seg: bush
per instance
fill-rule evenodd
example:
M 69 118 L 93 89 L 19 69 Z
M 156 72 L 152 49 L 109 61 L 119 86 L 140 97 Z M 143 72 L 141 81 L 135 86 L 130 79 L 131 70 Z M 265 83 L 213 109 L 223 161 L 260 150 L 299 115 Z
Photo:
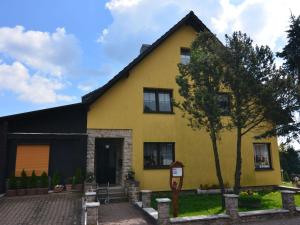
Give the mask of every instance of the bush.
M 17 179 L 14 174 L 9 178 L 8 184 L 8 188 L 13 190 L 17 188 Z
M 258 208 L 261 204 L 262 197 L 259 194 L 255 192 L 249 191 L 245 192 L 241 192 L 239 196 L 239 206 L 241 207 L 254 208 Z
M 21 175 L 19 187 L 20 189 L 24 189 L 28 187 L 28 178 L 25 170 L 23 169 L 21 173 Z
M 48 188 L 49 184 L 47 173 L 45 171 L 41 174 L 40 181 L 40 186 L 38 187 L 44 188 Z
M 283 180 L 286 182 L 290 182 L 290 178 L 288 173 L 286 172 L 288 171 L 284 171 L 283 174 Z
M 60 184 L 60 180 L 61 180 L 59 173 L 56 171 L 55 171 L 51 180 L 51 183 L 52 187 L 56 187 L 55 186 Z
M 95 179 L 94 174 L 92 172 L 88 172 L 86 176 L 86 182 L 88 183 L 92 183 Z
M 32 188 L 36 188 L 37 186 L 37 177 L 34 170 L 33 169 L 31 176 L 29 180 L 29 187 Z
M 83 182 L 82 170 L 79 168 L 77 170 L 76 168 L 75 177 L 75 184 L 82 184 Z

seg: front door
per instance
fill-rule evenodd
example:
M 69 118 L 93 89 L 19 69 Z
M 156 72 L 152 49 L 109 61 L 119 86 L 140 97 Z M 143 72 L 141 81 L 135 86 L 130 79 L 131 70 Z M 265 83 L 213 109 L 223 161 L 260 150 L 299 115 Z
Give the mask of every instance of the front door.
M 115 184 L 116 182 L 116 175 L 117 157 L 117 153 L 119 140 L 118 139 L 108 138 L 100 138 L 96 140 L 96 180 L 98 184 L 105 184 L 105 186 L 108 182 L 111 184 Z

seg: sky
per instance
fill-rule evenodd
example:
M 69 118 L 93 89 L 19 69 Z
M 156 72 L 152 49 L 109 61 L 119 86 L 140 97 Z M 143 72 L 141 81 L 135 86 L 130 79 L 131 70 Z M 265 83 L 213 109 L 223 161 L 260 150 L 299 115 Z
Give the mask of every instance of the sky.
M 191 10 L 199 17 L 220 40 L 224 42 L 224 35 L 240 30 L 249 34 L 256 44 L 263 45 L 269 45 L 274 52 L 280 51 L 286 42 L 286 33 L 289 23 L 289 17 L 291 12 L 296 15 L 300 15 L 300 0 L 152 0 L 62 0 L 1 0 L 0 5 L 0 116 L 18 113 L 79 102 L 82 96 L 96 88 L 103 85 L 138 55 L 140 47 L 144 43 L 151 44 L 175 24 Z

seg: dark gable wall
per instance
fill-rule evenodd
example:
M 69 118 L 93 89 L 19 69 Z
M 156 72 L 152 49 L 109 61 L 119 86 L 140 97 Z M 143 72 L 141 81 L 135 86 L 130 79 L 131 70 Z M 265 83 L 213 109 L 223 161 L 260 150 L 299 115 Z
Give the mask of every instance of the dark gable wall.
M 2 134 L 4 129 L 1 126 L 2 122 L 0 120 L 0 170 L 2 165 L 2 156 L 5 156 L 6 163 L 4 175 L 5 179 L 14 173 L 15 167 L 17 144 L 50 144 L 49 169 L 49 174 L 51 177 L 56 170 L 62 176 L 62 182 L 65 182 L 66 178 L 73 176 L 77 168 L 81 168 L 85 173 L 86 163 L 86 157 L 87 137 L 86 133 L 87 115 L 86 107 L 83 105 L 71 105 L 69 106 L 61 107 L 54 109 L 45 110 L 22 114 L 21 115 L 4 118 L 8 125 L 7 128 L 8 132 L 7 139 Z M 3 192 L 3 185 L 0 185 L 0 193 Z M 3 140 L 7 140 L 7 147 L 2 147 L 6 141 Z M 1 170 L 0 171 L 0 184 L 4 183 L 1 179 Z M 7 149 L 6 153 L 2 150 Z
M 5 122 L 0 122 L 0 192 L 1 194 L 4 190 L 5 176 L 5 171 L 7 163 L 6 161 L 7 157 L 7 141 L 6 137 L 7 127 Z

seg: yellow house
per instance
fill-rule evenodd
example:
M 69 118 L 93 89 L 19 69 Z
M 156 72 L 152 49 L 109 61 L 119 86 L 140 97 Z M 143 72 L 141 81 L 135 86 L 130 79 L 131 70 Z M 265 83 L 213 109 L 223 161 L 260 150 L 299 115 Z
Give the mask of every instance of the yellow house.
M 169 172 L 168 167 L 173 160 L 181 161 L 184 165 L 185 175 L 183 189 L 195 189 L 202 185 L 213 185 L 218 183 L 216 176 L 214 160 L 210 138 L 205 130 L 195 131 L 187 126 L 188 121 L 182 117 L 182 112 L 172 106 L 171 99 L 179 99 L 178 88 L 174 77 L 179 73 L 177 65 L 180 61 L 184 63 L 189 60 L 189 47 L 197 34 L 208 28 L 191 12 L 151 45 L 143 45 L 139 55 L 110 81 L 102 87 L 86 95 L 82 99 L 83 103 L 88 103 L 89 107 L 87 115 L 87 132 L 88 136 L 87 151 L 87 171 L 95 172 L 97 183 L 113 183 L 123 185 L 128 171 L 133 170 L 135 174 L 135 179 L 139 181 L 141 189 L 150 189 L 156 191 L 169 190 Z M 242 175 L 241 182 L 242 186 L 260 186 L 279 185 L 281 179 L 277 139 L 273 138 L 258 141 L 254 139 L 255 133 L 249 133 L 244 137 L 242 145 Z M 235 131 L 227 131 L 222 133 L 219 145 L 219 152 L 224 182 L 232 186 L 234 181 L 235 163 Z M 225 108 L 228 100 L 225 95 L 223 104 Z

